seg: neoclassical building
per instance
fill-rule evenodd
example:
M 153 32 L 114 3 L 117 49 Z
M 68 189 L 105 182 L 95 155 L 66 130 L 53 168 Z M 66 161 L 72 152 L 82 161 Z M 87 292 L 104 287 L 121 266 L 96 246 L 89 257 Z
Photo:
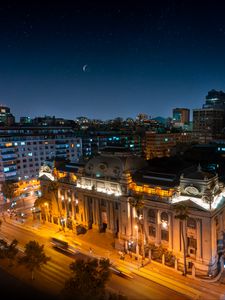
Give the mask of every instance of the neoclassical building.
M 56 165 L 53 172 L 51 168 L 41 172 L 41 182 L 43 186 L 49 183 L 53 176 L 58 183 L 58 190 L 57 194 L 61 212 L 54 204 L 46 220 L 64 225 L 72 228 L 79 224 L 83 225 L 89 230 L 96 229 L 102 232 L 110 232 L 115 238 L 117 247 L 133 248 L 139 251 L 137 246 L 140 236 L 146 249 L 150 244 L 161 245 L 171 251 L 182 263 L 183 251 L 183 245 L 181 235 L 181 222 L 176 216 L 176 203 L 183 203 L 187 207 L 188 215 L 184 225 L 185 243 L 188 267 L 194 264 L 199 273 L 206 274 L 216 274 L 218 266 L 218 261 L 224 250 L 225 206 L 225 190 L 223 184 L 219 182 L 217 174 L 213 174 L 202 171 L 200 166 L 194 167 L 173 159 L 166 159 L 158 160 L 158 166 L 145 161 L 141 158 L 127 153 L 119 153 L 105 152 L 87 161 L 85 165 L 67 163 Z M 136 199 L 141 199 L 142 205 L 139 214 L 131 202 Z

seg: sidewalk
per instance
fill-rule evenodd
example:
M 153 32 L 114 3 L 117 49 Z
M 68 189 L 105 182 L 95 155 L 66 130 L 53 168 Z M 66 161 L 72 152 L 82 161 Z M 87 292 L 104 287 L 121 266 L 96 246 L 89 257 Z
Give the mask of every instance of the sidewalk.
M 7 221 L 30 231 L 49 237 L 54 236 L 69 242 L 72 246 L 82 249 L 81 252 L 90 256 L 97 257 L 104 257 L 109 258 L 112 263 L 116 266 L 125 269 L 129 272 L 145 278 L 167 287 L 179 293 L 184 294 L 192 299 L 207 299 L 212 300 L 221 299 L 225 294 L 225 286 L 218 283 L 208 283 L 191 278 L 185 277 L 181 275 L 173 269 L 169 269 L 160 264 L 153 261 L 141 268 L 140 262 L 126 255 L 125 260 L 121 260 L 117 250 L 113 248 L 114 243 L 114 239 L 111 234 L 105 233 L 100 233 L 94 229 L 88 230 L 86 234 L 82 235 L 77 235 L 71 230 L 66 229 L 65 232 L 59 230 L 59 226 L 51 223 L 47 223 L 43 224 L 38 221 L 33 221 L 31 218 L 27 219 L 25 223 L 20 223 L 16 220 L 7 218 Z M 94 249 L 92 253 L 88 252 L 90 248 Z

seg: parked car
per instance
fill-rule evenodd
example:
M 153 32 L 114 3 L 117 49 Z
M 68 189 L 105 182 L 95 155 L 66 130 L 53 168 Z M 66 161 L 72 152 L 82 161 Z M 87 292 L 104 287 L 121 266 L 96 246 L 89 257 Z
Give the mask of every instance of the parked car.
M 76 231 L 77 235 L 81 234 L 85 234 L 87 231 L 87 229 L 82 225 L 77 225 L 76 227 Z

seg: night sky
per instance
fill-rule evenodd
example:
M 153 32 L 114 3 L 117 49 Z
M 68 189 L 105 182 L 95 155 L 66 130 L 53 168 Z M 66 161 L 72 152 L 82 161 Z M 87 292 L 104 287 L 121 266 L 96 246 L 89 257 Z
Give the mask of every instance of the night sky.
M 93 1 L 75 1 L 47 2 L 31 1 L 26 5 L 16 1 L 6 1 L 8 4 L 0 4 L 0 102 L 9 106 L 16 117 L 52 115 L 72 119 L 79 116 L 86 116 L 92 118 L 108 119 L 116 117 L 134 117 L 142 111 L 153 117 L 160 116 L 171 116 L 174 107 L 200 108 L 208 91 L 213 88 L 225 90 L 225 1 L 168 1 L 129 1 L 105 1 L 99 2 Z

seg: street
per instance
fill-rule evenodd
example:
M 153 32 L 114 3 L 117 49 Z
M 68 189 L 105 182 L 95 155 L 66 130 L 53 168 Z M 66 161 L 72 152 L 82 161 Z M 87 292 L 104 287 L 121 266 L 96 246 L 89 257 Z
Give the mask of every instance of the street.
M 36 230 L 36 233 L 25 228 L 22 228 L 13 224 L 8 220 L 7 222 L 3 222 L 1 229 L 1 237 L 10 240 L 16 238 L 19 242 L 19 247 L 21 250 L 27 242 L 31 240 L 35 240 L 45 245 L 46 254 L 51 257 L 51 261 L 41 269 L 43 270 L 37 272 L 36 277 L 36 284 L 44 290 L 47 290 L 57 295 L 63 287 L 66 279 L 70 276 L 69 265 L 77 256 L 81 256 L 84 254 L 76 254 L 73 258 L 62 253 L 52 248 L 49 240 L 50 236 L 47 234 L 42 235 L 40 230 Z M 133 275 L 133 279 L 126 279 L 113 274 L 108 285 L 110 289 L 125 295 L 131 300 L 140 299 L 163 299 L 161 300 L 170 299 L 188 299 L 188 298 L 176 292 L 161 285 L 136 275 Z

